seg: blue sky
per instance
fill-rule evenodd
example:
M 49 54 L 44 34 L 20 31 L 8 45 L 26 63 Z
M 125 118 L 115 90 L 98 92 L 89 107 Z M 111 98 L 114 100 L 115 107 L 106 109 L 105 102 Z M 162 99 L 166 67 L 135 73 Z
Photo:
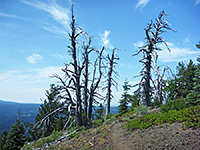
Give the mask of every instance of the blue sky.
M 150 21 L 155 19 L 163 9 L 167 14 L 171 14 L 165 18 L 172 24 L 172 28 L 178 32 L 169 32 L 162 34 L 171 49 L 171 53 L 167 52 L 166 48 L 163 47 L 163 51 L 159 53 L 159 64 L 164 64 L 170 66 L 175 71 L 176 66 L 179 61 L 187 62 L 190 59 L 196 62 L 196 58 L 200 51 L 195 46 L 200 40 L 200 0 L 108 0 L 73 0 L 75 1 L 65 0 L 0 0 L 0 83 L 0 99 L 8 101 L 24 102 L 39 103 L 41 98 L 45 98 L 45 90 L 48 89 L 50 84 L 57 81 L 49 76 L 55 73 L 61 74 L 60 70 L 65 62 L 69 62 L 70 58 L 67 52 L 67 47 L 69 44 L 67 33 L 69 32 L 70 13 L 71 5 L 73 2 L 77 24 L 86 31 L 93 37 L 93 45 L 100 49 L 104 44 L 107 53 L 110 53 L 112 48 L 116 47 L 123 50 L 116 52 L 120 58 L 117 68 L 120 76 L 117 80 L 119 84 L 118 90 L 113 90 L 115 97 L 112 102 L 112 105 L 118 105 L 118 101 L 122 92 L 121 86 L 126 79 L 132 84 L 137 83 L 138 79 L 132 78 L 139 73 L 141 66 L 138 61 L 141 56 L 131 57 L 138 49 L 137 47 L 145 43 L 145 36 L 144 29 Z

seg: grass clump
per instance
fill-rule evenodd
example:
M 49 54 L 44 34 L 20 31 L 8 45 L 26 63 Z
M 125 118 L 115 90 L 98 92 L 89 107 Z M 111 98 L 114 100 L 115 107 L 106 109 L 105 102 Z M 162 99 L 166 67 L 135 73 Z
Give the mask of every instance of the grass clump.
M 157 125 L 165 123 L 184 122 L 184 127 L 188 127 L 187 128 L 191 127 L 195 127 L 199 128 L 200 126 L 200 106 L 195 106 L 187 108 L 179 111 L 175 110 L 171 110 L 167 112 L 161 113 L 155 113 L 149 114 L 142 116 L 139 118 L 129 121 L 125 124 L 125 127 L 128 129 L 141 129 L 147 128 L 153 125 Z
M 145 106 L 141 105 L 139 106 L 137 106 L 134 108 L 135 112 L 139 114 L 139 115 L 143 115 L 146 114 L 149 108 Z
M 59 137 L 63 135 L 63 132 L 59 131 L 61 132 L 54 131 L 53 132 L 50 136 L 46 137 L 43 138 L 37 141 L 34 145 L 34 147 L 38 147 L 37 148 L 41 147 L 46 143 L 50 143 L 54 141 Z
M 104 117 L 104 122 L 107 124 L 112 122 L 115 118 L 113 115 L 109 114 Z

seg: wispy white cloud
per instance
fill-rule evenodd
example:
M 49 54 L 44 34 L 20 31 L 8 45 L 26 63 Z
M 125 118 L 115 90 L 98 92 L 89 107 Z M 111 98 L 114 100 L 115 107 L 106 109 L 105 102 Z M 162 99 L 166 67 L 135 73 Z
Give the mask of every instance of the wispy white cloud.
M 59 59 L 63 59 L 67 60 L 69 58 L 65 55 L 64 55 L 56 53 L 57 54 L 51 54 L 51 56 L 52 56 Z
M 195 6 L 199 4 L 200 4 L 200 0 L 195 0 Z
M 63 37 L 68 37 L 68 33 L 67 30 L 65 30 L 61 28 L 55 26 L 49 25 L 48 27 L 42 26 L 43 29 L 52 33 L 59 35 Z
M 1 96 L 0 94 L 0 99 L 7 100 L 11 100 L 19 102 L 32 102 L 32 103 L 36 102 L 40 102 L 40 98 L 44 98 L 45 96 L 45 90 L 49 89 L 49 84 L 54 83 L 58 80 L 49 77 L 56 73 L 62 75 L 61 66 L 47 66 L 49 67 L 33 69 L 25 70 L 11 70 L 6 72 L 0 73 L 0 82 L 1 82 L 0 86 Z
M 4 17 L 16 19 L 25 20 L 25 18 L 15 15 L 11 14 L 3 13 L 5 12 L 0 12 L 0 17 Z
M 151 1 L 149 0 L 138 0 L 138 4 L 137 2 L 135 9 L 139 8 L 139 7 L 143 8 Z
M 105 29 L 104 34 L 100 34 L 100 35 L 103 45 L 104 46 L 110 49 L 113 49 L 114 47 L 110 42 L 109 38 L 108 37 L 110 33 L 111 32 L 106 30 Z
M 53 25 L 43 27 L 43 29 L 44 29 L 51 32 L 59 34 L 59 35 L 62 34 L 65 36 L 66 34 L 66 30 L 69 30 L 69 23 L 70 19 L 69 14 L 70 16 L 70 11 L 66 8 L 64 8 L 59 5 L 54 1 L 50 3 L 45 3 L 37 1 L 31 1 L 21 0 L 21 2 L 28 5 L 41 10 L 46 12 L 50 15 L 52 19 L 61 25 L 62 25 L 63 28 L 61 30 L 60 26 L 59 29 L 57 26 Z M 70 1 L 69 2 L 70 4 Z
M 183 40 L 183 43 L 190 44 L 191 42 L 191 38 L 189 36 L 187 37 Z
M 169 49 L 170 47 L 171 52 L 168 51 L 164 44 L 161 44 L 159 47 L 163 50 L 158 52 L 159 58 L 161 61 L 166 62 L 174 62 L 183 61 L 191 59 L 196 59 L 196 58 L 200 53 L 199 51 L 192 50 L 191 48 L 179 47 L 176 46 L 172 43 L 168 43 Z
M 141 47 L 144 46 L 144 42 L 143 41 L 139 41 L 133 44 L 133 45 L 136 50 L 139 50 L 137 49 Z
M 34 64 L 38 63 L 38 61 L 42 59 L 42 56 L 38 54 L 32 54 L 32 55 L 27 57 L 26 59 L 29 63 Z

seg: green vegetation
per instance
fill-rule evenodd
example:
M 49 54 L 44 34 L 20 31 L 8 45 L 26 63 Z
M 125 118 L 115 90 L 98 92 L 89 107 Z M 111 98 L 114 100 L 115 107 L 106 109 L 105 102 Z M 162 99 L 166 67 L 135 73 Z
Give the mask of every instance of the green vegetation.
M 35 127 L 30 133 L 31 137 L 31 141 L 32 140 L 38 139 L 42 137 L 46 137 L 50 135 L 51 135 L 54 130 L 59 131 L 63 129 L 64 123 L 64 118 L 62 113 L 56 113 L 48 117 L 48 122 L 44 122 L 45 125 L 41 124 L 46 127 L 44 128 L 38 127 L 40 128 Z M 40 121 L 47 115 L 59 107 L 62 106 L 62 103 L 59 102 L 59 93 L 58 89 L 59 87 L 54 84 L 51 84 L 49 90 L 46 90 L 46 94 L 45 94 L 47 98 L 45 99 L 44 100 L 44 104 L 41 104 L 39 108 L 39 111 L 36 117 L 36 123 Z
M 185 98 L 186 98 L 189 93 L 193 90 L 194 85 L 194 81 L 193 80 L 195 76 L 195 70 L 198 70 L 197 65 L 195 65 L 190 59 L 190 61 L 189 63 L 185 65 L 185 63 L 181 62 L 179 62 L 177 68 L 176 67 L 177 72 L 174 78 L 172 78 L 167 81 L 168 85 L 164 90 L 168 95 L 167 98 L 168 101 L 172 101 L 176 99 Z
M 167 112 L 170 110 L 180 110 L 187 107 L 192 106 L 199 105 L 200 103 L 200 64 L 196 65 L 191 61 L 186 65 L 183 63 L 179 63 L 177 67 L 177 73 L 174 79 L 169 79 L 168 82 L 168 86 L 163 90 L 167 93 L 168 93 L 166 104 L 162 105 L 161 106 L 161 112 Z
M 4 140 L 5 145 L 4 143 L 3 150 L 19 150 L 24 144 L 26 140 L 24 133 L 25 135 L 25 128 L 23 124 L 22 125 L 22 120 L 18 119 L 16 119 L 16 123 L 12 126 L 11 130 L 7 137 L 6 142 Z
M 147 111 L 149 108 L 145 106 L 141 105 L 139 106 L 138 106 L 134 108 L 135 112 L 139 114 L 139 115 L 143 115 L 147 113 Z
M 100 103 L 99 108 L 96 109 L 95 114 L 95 119 L 103 119 L 103 114 L 104 108 L 102 104 L 101 105 Z
M 154 113 L 145 115 L 139 118 L 128 121 L 125 125 L 126 128 L 129 129 L 141 129 L 147 128 L 154 125 L 157 125 L 165 123 L 184 122 L 184 126 L 189 127 L 195 127 L 199 128 L 200 126 L 200 107 L 199 105 L 197 106 L 192 106 L 179 111 L 175 110 L 170 110 L 169 112 L 165 113 Z
M 46 137 L 43 138 L 34 143 L 34 147 L 38 147 L 37 148 L 44 146 L 45 143 L 50 143 L 54 141 L 59 137 L 63 135 L 63 132 L 59 131 L 61 132 L 54 131 L 50 136 Z
M 107 98 L 106 114 L 104 117 L 104 108 L 102 104 L 93 113 L 94 103 L 99 103 L 99 99 L 103 99 L 99 89 L 99 84 L 104 75 L 102 71 L 103 65 L 103 52 L 104 48 L 99 52 L 95 62 L 92 66 L 94 70 L 93 75 L 89 72 L 90 60 L 88 59 L 89 53 L 97 49 L 90 49 L 91 38 L 89 38 L 87 47 L 84 42 L 82 46 L 78 47 L 75 44 L 80 44 L 76 38 L 86 32 L 77 32 L 72 7 L 72 15 L 71 28 L 72 32 L 69 36 L 72 45 L 68 47 L 69 51 L 72 56 L 73 62 L 69 62 L 62 71 L 66 74 L 63 79 L 58 75 L 54 75 L 63 85 L 57 85 L 51 84 L 50 89 L 46 91 L 46 98 L 43 104 L 39 107 L 39 111 L 36 117 L 35 125 L 27 123 L 26 125 L 30 128 L 28 138 L 25 137 L 25 128 L 20 119 L 16 119 L 16 123 L 12 127 L 10 133 L 3 132 L 0 139 L 1 149 L 6 150 L 18 150 L 24 145 L 25 141 L 38 140 L 32 146 L 26 145 L 23 148 L 28 149 L 44 147 L 45 143 L 52 143 L 65 133 L 60 130 L 68 130 L 68 139 L 74 138 L 76 139 L 88 132 L 92 131 L 92 128 L 96 128 L 95 135 L 100 134 L 101 141 L 105 141 L 104 137 L 107 135 L 109 131 L 100 127 L 103 124 L 110 125 L 117 117 L 121 122 L 126 122 L 124 126 L 127 129 L 144 129 L 156 125 L 160 125 L 164 123 L 184 122 L 182 127 L 193 128 L 200 128 L 200 64 L 196 65 L 191 61 L 187 64 L 180 62 L 177 67 L 177 72 L 173 78 L 163 79 L 164 75 L 164 70 L 162 76 L 158 74 L 162 72 L 157 65 L 157 51 L 156 44 L 163 43 L 167 46 L 163 39 L 159 35 L 163 33 L 162 28 L 172 30 L 166 22 L 160 18 L 167 15 L 162 11 L 156 23 L 151 22 L 145 30 L 146 32 L 147 45 L 142 47 L 137 54 L 143 53 L 143 58 L 139 61 L 145 65 L 140 74 L 142 78 L 139 84 L 139 88 L 135 91 L 133 95 L 128 94 L 132 86 L 125 80 L 123 87 L 123 92 L 119 101 L 119 113 L 115 115 L 110 115 L 110 103 L 112 96 L 111 86 L 117 84 L 111 75 L 116 72 L 112 67 L 117 63 L 113 60 L 118 60 L 113 49 L 112 58 L 108 55 L 107 59 L 110 66 L 108 74 L 107 94 L 103 96 Z M 147 113 L 150 107 L 160 107 L 160 113 Z M 151 68 L 157 68 L 156 82 L 154 84 Z M 83 56 L 84 60 L 78 60 L 79 53 L 77 53 L 77 49 L 81 50 L 82 47 L 84 51 Z M 50 145 L 47 149 L 56 149 L 56 145 Z M 153 67 L 153 56 L 156 56 L 155 63 Z M 81 149 L 87 149 L 89 145 L 86 146 Z M 72 64 L 74 69 L 69 69 Z M 132 105 L 130 109 L 128 107 L 130 103 Z M 155 28 L 156 33 L 151 29 Z M 93 79 L 88 78 L 92 75 Z M 85 78 L 84 82 L 80 81 Z M 92 84 L 89 87 L 88 83 Z M 99 75 L 98 78 L 95 74 Z M 156 36 L 150 36 L 151 34 Z M 139 102 L 143 104 L 142 106 Z M 90 145 L 95 145 L 91 143 Z
M 4 150 L 3 146 L 6 144 L 7 136 L 8 136 L 8 132 L 7 131 L 3 131 L 2 135 L 0 137 L 0 149 L 3 150 Z
M 129 103 L 132 96 L 129 94 L 128 95 L 128 91 L 129 91 L 131 86 L 129 85 L 128 81 L 125 81 L 123 86 L 122 86 L 124 91 L 119 102 L 120 103 L 119 108 L 119 113 L 122 114 L 127 112 L 128 110 L 128 101 Z

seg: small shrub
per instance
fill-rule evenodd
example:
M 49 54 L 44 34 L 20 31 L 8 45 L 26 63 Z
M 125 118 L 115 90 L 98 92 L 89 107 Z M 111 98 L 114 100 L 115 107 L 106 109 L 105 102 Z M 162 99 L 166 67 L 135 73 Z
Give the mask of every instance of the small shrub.
M 103 130 L 99 128 L 97 129 L 96 129 L 95 133 L 96 131 L 96 135 L 97 134 L 101 132 Z
M 125 122 L 123 121 L 128 121 L 129 119 L 129 117 L 125 117 L 120 120 L 122 121 Z
M 112 115 L 111 114 L 107 114 L 106 116 L 105 114 L 105 119 L 108 120 L 112 118 Z
M 113 115 L 109 114 L 107 116 L 106 114 L 104 121 L 106 122 L 104 123 L 109 123 L 113 121 L 115 118 Z
M 56 148 L 56 146 L 55 145 L 51 145 L 46 149 L 49 150 L 55 150 Z
M 166 104 L 162 105 L 161 104 L 160 111 L 163 112 L 168 112 L 170 110 L 180 110 L 184 108 L 186 108 L 186 103 L 185 99 L 181 98 L 183 99 L 180 99 L 172 101 L 167 101 Z
M 113 117 L 116 118 L 122 115 L 119 113 L 115 114 L 114 113 Z
M 139 106 L 138 106 L 134 108 L 137 114 L 138 113 L 139 115 L 143 115 L 147 113 L 148 107 L 141 105 Z
M 128 129 L 140 129 L 147 128 L 153 125 L 159 125 L 165 123 L 184 122 L 184 126 L 188 128 L 191 127 L 199 128 L 200 126 L 200 106 L 195 106 L 187 108 L 179 111 L 175 110 L 171 110 L 167 112 L 161 113 L 155 113 L 149 114 L 142 116 L 139 118 L 129 121 L 125 124 L 125 127 Z
M 152 104 L 151 105 L 152 108 L 157 108 L 161 106 L 161 104 L 159 100 L 157 99 L 159 98 L 155 98 Z
M 129 119 L 133 119 L 137 116 L 133 115 L 129 117 Z
M 26 144 L 20 149 L 23 150 L 32 150 L 34 148 L 31 146 Z
M 102 119 L 96 119 L 95 121 L 94 119 L 93 127 L 97 127 L 102 125 L 104 120 Z
M 50 136 L 46 137 L 43 138 L 38 141 L 34 144 L 36 147 L 42 147 L 45 143 L 49 143 L 54 141 L 59 137 L 63 135 L 63 132 L 59 131 L 61 132 L 54 131 L 53 132 Z

